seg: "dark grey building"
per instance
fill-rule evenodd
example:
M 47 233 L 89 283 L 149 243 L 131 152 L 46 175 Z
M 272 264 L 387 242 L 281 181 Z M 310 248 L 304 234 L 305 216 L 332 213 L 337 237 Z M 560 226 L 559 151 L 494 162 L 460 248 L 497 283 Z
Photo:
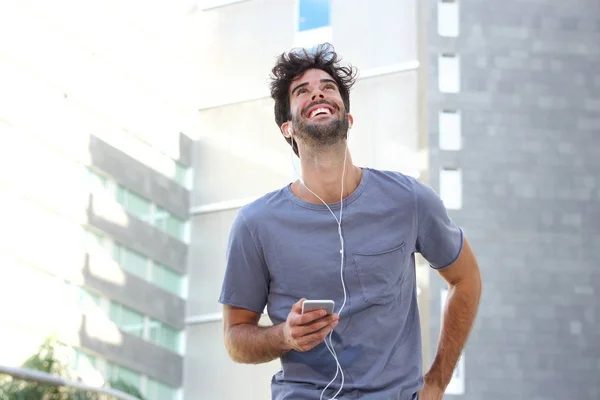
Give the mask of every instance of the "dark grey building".
M 585 0 L 567 2 L 521 1 L 489 2 L 440 0 L 427 2 L 423 15 L 429 22 L 423 40 L 428 45 L 424 59 L 429 69 L 426 75 L 431 185 L 449 198 L 451 216 L 462 225 L 478 257 L 482 271 L 484 292 L 478 319 L 453 382 L 459 395 L 446 398 L 483 399 L 600 399 L 600 324 L 597 295 L 600 290 L 599 253 L 593 248 L 600 243 L 600 56 L 600 2 Z M 431 273 L 430 342 L 432 353 L 439 333 L 441 281 Z

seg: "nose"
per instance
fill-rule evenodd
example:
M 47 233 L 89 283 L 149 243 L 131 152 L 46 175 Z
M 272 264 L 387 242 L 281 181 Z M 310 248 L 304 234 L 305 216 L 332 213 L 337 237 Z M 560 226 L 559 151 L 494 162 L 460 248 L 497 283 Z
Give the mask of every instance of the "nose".
M 314 90 L 312 96 L 311 95 L 311 100 L 314 101 L 317 99 L 324 99 L 325 97 L 321 89 L 318 88 Z

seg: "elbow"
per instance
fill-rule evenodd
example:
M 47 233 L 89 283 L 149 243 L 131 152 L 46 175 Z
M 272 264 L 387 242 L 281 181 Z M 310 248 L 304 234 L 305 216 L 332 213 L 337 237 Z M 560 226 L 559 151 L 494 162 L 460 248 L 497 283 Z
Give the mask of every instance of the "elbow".
M 244 358 L 241 352 L 237 348 L 235 337 L 231 331 L 232 326 L 228 328 L 230 329 L 226 329 L 224 333 L 224 344 L 228 355 L 231 360 L 236 363 L 242 364 L 246 364 L 248 363 Z
M 226 343 L 227 354 L 228 354 L 229 359 L 235 363 L 242 364 L 244 364 L 244 360 L 239 355 L 231 345 Z

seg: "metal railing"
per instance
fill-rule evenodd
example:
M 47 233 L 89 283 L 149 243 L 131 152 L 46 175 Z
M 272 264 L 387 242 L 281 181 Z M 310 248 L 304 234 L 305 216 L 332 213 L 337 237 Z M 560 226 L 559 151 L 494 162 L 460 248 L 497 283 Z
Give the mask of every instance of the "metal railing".
M 15 379 L 31 382 L 63 387 L 68 387 L 101 395 L 106 395 L 108 399 L 127 400 L 139 400 L 138 398 L 120 391 L 108 388 L 91 386 L 83 383 L 66 379 L 47 373 L 26 368 L 18 367 L 11 367 L 0 365 L 0 374 L 3 374 L 11 376 Z

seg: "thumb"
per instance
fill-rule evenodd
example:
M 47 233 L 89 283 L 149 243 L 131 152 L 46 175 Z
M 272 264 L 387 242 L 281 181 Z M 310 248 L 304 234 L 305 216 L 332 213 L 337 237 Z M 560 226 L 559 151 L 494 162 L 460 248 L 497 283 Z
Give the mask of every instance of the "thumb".
M 300 314 L 302 310 L 302 305 L 305 300 L 307 300 L 304 298 L 302 298 L 292 306 L 292 311 L 294 311 Z

